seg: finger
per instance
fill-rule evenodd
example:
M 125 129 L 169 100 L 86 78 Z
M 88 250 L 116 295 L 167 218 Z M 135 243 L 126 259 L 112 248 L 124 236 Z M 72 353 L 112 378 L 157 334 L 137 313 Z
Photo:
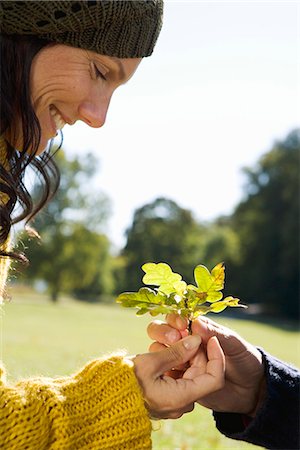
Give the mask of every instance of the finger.
M 167 324 L 163 322 L 159 321 L 154 321 L 149 324 L 147 328 L 147 332 L 149 336 L 152 340 L 156 341 L 162 344 L 169 345 L 174 343 L 180 340 L 181 338 L 181 333 L 176 329 L 171 327 Z
M 150 345 L 149 350 L 150 352 L 154 352 L 161 351 L 167 348 L 166 347 L 166 346 L 157 342 L 155 342 Z M 189 366 L 189 363 L 185 363 L 175 367 L 174 369 L 178 371 L 182 374 Z M 173 375 L 172 377 L 174 378 Z M 176 378 L 178 378 L 177 376 Z
M 164 350 L 167 347 L 164 345 L 159 343 L 159 342 L 156 342 L 152 343 L 149 347 L 149 351 L 152 352 L 156 352 Z
M 206 317 L 201 317 L 193 322 L 192 327 L 193 333 L 200 335 L 204 344 L 208 342 L 211 337 L 216 336 L 226 354 L 229 355 L 241 351 L 241 349 L 244 345 L 244 340 L 233 331 L 223 326 L 218 324 L 210 319 Z
M 224 334 L 225 329 L 226 328 L 221 326 L 215 322 L 206 317 L 201 317 L 192 322 L 192 328 L 193 332 L 199 334 L 203 337 L 203 341 L 206 342 L 213 336 L 218 335 Z
M 216 337 L 214 337 L 209 340 L 207 347 L 208 355 L 208 361 L 206 367 L 206 372 L 203 374 L 199 374 L 197 370 L 189 370 L 184 374 L 182 379 L 175 381 L 178 383 L 183 383 L 183 387 L 185 390 L 184 401 L 188 403 L 206 396 L 220 389 L 224 386 L 225 378 L 225 358 L 221 347 Z M 191 374 L 194 377 L 190 378 Z
M 154 353 L 149 353 L 149 358 L 152 358 L 151 364 L 152 372 L 155 378 L 159 377 L 167 371 L 179 366 L 189 361 L 196 353 L 198 349 L 201 342 L 201 337 L 197 335 L 193 335 L 187 337 L 165 349 L 161 351 Z
M 172 328 L 177 329 L 180 331 L 184 331 L 187 329 L 188 325 L 188 321 L 187 319 L 182 317 L 177 314 L 168 314 L 166 317 L 167 322 Z
M 217 340 L 214 336 L 208 343 L 208 360 L 205 373 L 199 375 L 195 372 L 195 377 L 191 379 L 186 379 L 184 373 L 183 378 L 171 381 L 169 377 L 162 377 L 161 382 L 165 388 L 166 384 L 171 388 L 169 392 L 176 392 L 176 396 L 168 396 L 170 404 L 168 410 L 179 410 L 189 404 L 206 396 L 215 392 L 224 387 L 225 379 L 225 358 L 221 347 Z M 174 382 L 177 384 L 174 386 Z
M 220 344 L 217 338 L 214 336 L 210 338 L 207 344 L 207 357 L 208 359 L 206 372 L 214 377 L 219 379 L 223 377 L 225 373 L 225 357 Z
M 201 345 L 201 346 L 196 354 L 190 361 L 190 365 L 192 365 L 198 367 L 205 367 L 207 363 L 207 359 L 206 348 L 203 348 L 205 347 Z
M 196 355 L 192 358 L 190 367 L 187 369 L 183 375 L 183 378 L 188 379 L 193 379 L 198 376 L 206 373 L 207 366 L 207 362 L 208 362 L 206 354 L 203 350 L 201 345 Z

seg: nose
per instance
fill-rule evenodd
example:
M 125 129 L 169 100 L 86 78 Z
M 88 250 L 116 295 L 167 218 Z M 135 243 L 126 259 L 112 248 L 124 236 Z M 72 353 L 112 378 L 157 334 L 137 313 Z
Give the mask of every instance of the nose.
M 79 106 L 78 110 L 79 116 L 79 120 L 84 121 L 88 125 L 94 128 L 98 128 L 103 126 L 105 122 L 107 113 L 109 106 L 111 97 L 107 98 L 101 98 L 96 99 L 90 99 L 92 100 L 82 102 Z

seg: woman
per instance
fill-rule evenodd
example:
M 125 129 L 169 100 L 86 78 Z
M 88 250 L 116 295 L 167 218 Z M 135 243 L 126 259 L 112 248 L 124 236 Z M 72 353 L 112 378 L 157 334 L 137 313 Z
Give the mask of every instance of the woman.
M 12 250 L 9 239 L 11 225 L 23 219 L 30 220 L 56 191 L 59 183 L 59 172 L 50 156 L 51 140 L 67 122 L 71 125 L 80 119 L 92 127 L 101 127 L 104 123 L 111 96 L 119 85 L 129 80 L 144 57 L 151 55 L 161 27 L 162 0 L 140 1 L 85 1 L 0 1 L 1 43 L 1 82 L 0 205 L 1 217 L 0 240 L 0 295 L 4 296 L 9 260 L 25 258 Z M 189 360 L 200 352 L 199 347 L 201 340 L 198 336 L 190 336 L 160 353 L 139 355 L 131 359 L 119 354 L 90 362 L 76 375 L 59 379 L 38 378 L 21 381 L 13 387 L 6 383 L 4 369 L 0 369 L 0 449 L 15 449 L 135 449 L 150 448 L 151 417 L 177 417 L 192 409 L 194 400 L 215 391 L 223 385 L 224 357 L 216 337 L 208 341 L 205 370 L 198 371 L 196 360 L 186 372 L 183 379 L 179 381 L 162 375 L 168 370 Z M 43 194 L 38 203 L 34 205 L 24 183 L 24 175 L 28 167 L 34 168 L 43 184 Z M 16 203 L 19 209 L 17 215 L 13 215 Z

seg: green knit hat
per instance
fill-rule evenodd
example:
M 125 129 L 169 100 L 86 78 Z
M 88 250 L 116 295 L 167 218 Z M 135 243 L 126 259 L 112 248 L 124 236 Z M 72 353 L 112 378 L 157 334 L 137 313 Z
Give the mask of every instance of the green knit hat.
M 98 0 L 92 1 L 88 0 L 68 1 L 22 1 L 0 0 L 0 30 L 2 34 L 34 35 L 40 38 L 89 50 L 109 56 L 115 56 L 121 58 L 145 57 L 152 53 L 162 25 L 163 0 Z

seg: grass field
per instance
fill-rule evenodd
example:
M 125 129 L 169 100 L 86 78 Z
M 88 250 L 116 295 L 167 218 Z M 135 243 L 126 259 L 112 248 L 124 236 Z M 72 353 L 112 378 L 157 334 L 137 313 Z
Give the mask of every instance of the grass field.
M 39 295 L 29 293 L 25 295 L 15 294 L 12 302 L 5 305 L 0 314 L 1 341 L 0 346 L 1 358 L 5 363 L 10 379 L 14 380 L 24 377 L 40 374 L 47 376 L 57 376 L 70 374 L 79 368 L 90 359 L 120 349 L 125 349 L 131 354 L 144 352 L 149 344 L 145 329 L 150 319 L 144 317 L 136 318 L 133 312 L 114 305 L 87 304 L 66 299 L 54 306 Z M 221 435 L 215 428 L 211 413 L 197 406 L 193 412 L 176 421 L 169 420 L 153 423 L 153 446 L 154 450 L 204 450 L 243 449 L 258 448 L 248 444 L 228 439 Z M 300 347 L 299 332 L 256 322 L 217 317 L 218 321 L 236 330 L 252 343 L 262 346 L 268 351 L 280 358 L 300 366 Z

